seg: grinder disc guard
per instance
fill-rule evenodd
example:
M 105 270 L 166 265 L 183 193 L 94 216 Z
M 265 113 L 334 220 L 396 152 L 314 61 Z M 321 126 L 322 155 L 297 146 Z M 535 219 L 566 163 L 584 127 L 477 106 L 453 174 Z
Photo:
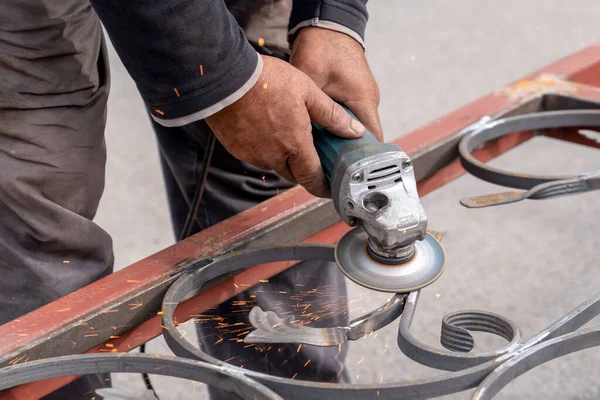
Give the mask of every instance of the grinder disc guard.
M 335 255 L 337 263 L 342 272 L 350 279 L 361 286 L 377 291 L 399 293 L 407 293 L 424 287 L 434 282 L 442 274 L 445 264 L 445 253 L 440 243 L 428 233 L 424 240 L 415 242 L 415 254 L 411 260 L 403 264 L 395 265 L 384 265 L 372 259 L 367 252 L 368 234 L 361 228 L 355 228 L 344 235 L 339 241 L 335 249 Z

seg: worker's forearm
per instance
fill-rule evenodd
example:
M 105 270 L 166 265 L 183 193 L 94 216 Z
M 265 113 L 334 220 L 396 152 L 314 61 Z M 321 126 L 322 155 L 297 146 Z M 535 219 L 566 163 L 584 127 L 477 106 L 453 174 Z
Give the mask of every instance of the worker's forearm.
M 293 44 L 295 37 L 301 28 L 309 26 L 315 26 L 345 33 L 352 37 L 364 46 L 365 29 L 368 18 L 366 6 L 367 0 L 294 0 L 292 12 L 289 25 L 290 41 Z
M 156 121 L 167 126 L 180 126 L 209 116 L 237 100 L 253 86 L 262 71 L 262 61 L 248 43 L 242 30 L 227 10 L 223 1 L 187 0 L 90 0 L 103 23 L 122 61 L 135 82 L 151 114 Z

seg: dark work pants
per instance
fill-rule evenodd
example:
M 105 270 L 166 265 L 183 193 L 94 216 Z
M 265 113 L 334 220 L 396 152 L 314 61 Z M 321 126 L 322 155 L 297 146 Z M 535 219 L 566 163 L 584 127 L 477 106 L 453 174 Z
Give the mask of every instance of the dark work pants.
M 0 325 L 59 298 L 112 272 L 113 262 L 111 237 L 93 222 L 104 186 L 105 149 L 104 132 L 109 84 L 109 72 L 101 25 L 88 2 L 80 0 L 20 0 L 0 2 L 0 277 Z M 48 398 L 52 399 L 93 398 L 93 388 L 105 386 L 108 376 L 86 376 Z
M 90 5 L 84 0 L 22 0 L 0 2 L 0 174 L 0 299 L 0 325 L 5 323 L 84 286 L 112 272 L 113 257 L 111 237 L 93 221 L 104 187 L 105 148 L 104 131 L 109 84 L 109 73 L 101 26 Z M 271 280 L 269 284 L 237 299 L 282 313 L 291 311 L 318 324 L 339 324 L 346 319 L 343 281 L 335 266 L 316 263 L 292 269 Z M 236 160 L 217 144 L 202 205 L 197 221 L 196 232 L 258 203 L 291 186 L 271 172 L 259 170 Z M 282 376 L 329 381 L 340 376 L 341 358 L 337 349 L 320 350 L 304 345 L 299 352 L 295 345 L 268 349 L 245 348 L 236 341 L 224 340 L 218 344 L 215 335 L 228 336 L 240 333 L 224 332 L 209 323 L 198 323 L 203 347 L 219 358 L 241 363 L 246 367 Z M 175 232 L 179 234 L 201 171 L 208 131 L 206 125 L 201 121 L 182 128 L 156 128 Z M 289 11 L 289 0 L 270 2 L 246 24 L 249 38 L 264 37 L 267 45 L 279 51 L 285 41 L 285 15 L 273 18 L 281 8 Z M 51 395 L 48 399 L 77 399 L 94 397 L 93 389 L 107 385 L 106 376 L 88 376 Z M 245 321 L 246 315 L 237 304 L 229 302 L 209 312 L 232 321 Z M 313 306 L 305 309 L 289 299 L 294 291 Z

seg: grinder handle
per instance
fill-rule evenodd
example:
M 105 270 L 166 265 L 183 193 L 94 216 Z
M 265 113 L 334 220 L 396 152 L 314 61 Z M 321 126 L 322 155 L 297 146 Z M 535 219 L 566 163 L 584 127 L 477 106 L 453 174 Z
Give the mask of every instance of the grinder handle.
M 348 139 L 339 137 L 329 132 L 328 130 L 314 122 L 311 122 L 313 130 L 313 141 L 318 154 L 321 161 L 324 172 L 329 184 L 332 182 L 335 165 L 344 155 L 369 145 L 382 144 L 367 130 L 361 138 L 353 139 Z M 349 109 L 343 107 L 345 111 L 349 113 L 353 118 L 358 119 Z

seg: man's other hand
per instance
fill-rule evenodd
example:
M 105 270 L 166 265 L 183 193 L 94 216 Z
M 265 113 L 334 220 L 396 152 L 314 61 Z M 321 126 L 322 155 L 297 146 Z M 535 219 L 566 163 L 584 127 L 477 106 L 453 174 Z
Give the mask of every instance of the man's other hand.
M 241 99 L 206 119 L 207 123 L 224 146 L 233 156 L 260 168 L 273 170 L 289 181 L 298 183 L 306 188 L 312 194 L 321 197 L 329 197 L 330 193 L 312 137 L 311 119 L 340 137 L 353 138 L 361 137 L 365 132 L 365 127 L 353 118 L 328 96 L 305 74 L 283 61 L 272 57 L 262 56 L 264 63 L 263 71 L 257 83 Z
M 379 89 L 368 65 L 362 46 L 353 38 L 343 33 L 316 27 L 307 27 L 301 29 L 295 40 L 292 50 L 290 63 L 305 73 L 330 97 L 348 107 L 379 141 L 383 141 L 383 132 L 378 112 L 380 97 Z

